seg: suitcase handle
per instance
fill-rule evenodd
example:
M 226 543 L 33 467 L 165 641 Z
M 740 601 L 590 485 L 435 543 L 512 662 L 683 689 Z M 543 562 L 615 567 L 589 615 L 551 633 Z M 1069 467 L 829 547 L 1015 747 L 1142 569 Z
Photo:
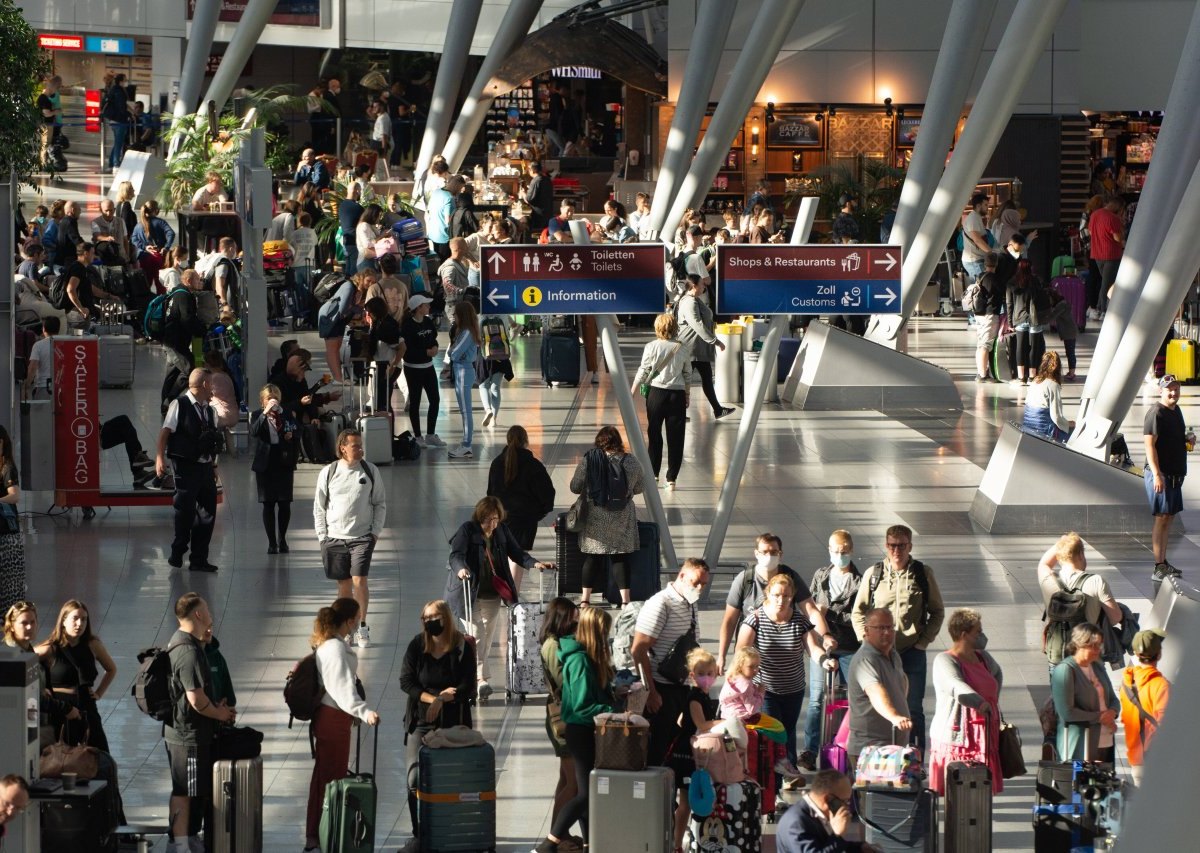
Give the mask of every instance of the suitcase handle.
M 355 771 L 355 775 L 361 775 L 361 724 L 354 725 L 355 731 L 356 750 Z M 377 775 L 378 744 L 379 738 L 379 723 L 374 727 L 375 733 L 373 744 L 372 765 L 372 770 L 370 776 L 374 779 Z

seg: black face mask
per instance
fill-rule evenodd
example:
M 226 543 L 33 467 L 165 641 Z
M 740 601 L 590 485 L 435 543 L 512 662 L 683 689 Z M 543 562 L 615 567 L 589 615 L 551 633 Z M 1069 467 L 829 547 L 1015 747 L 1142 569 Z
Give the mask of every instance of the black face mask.
M 436 637 L 442 634 L 444 629 L 444 626 L 441 619 L 437 619 L 433 620 L 429 620 L 424 622 L 425 631 L 431 636 Z

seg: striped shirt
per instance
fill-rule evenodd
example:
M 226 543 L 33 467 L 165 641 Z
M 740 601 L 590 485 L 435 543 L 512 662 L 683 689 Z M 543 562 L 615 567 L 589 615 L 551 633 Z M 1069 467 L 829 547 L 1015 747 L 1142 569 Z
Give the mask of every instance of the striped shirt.
M 807 651 L 805 635 L 813 627 L 799 608 L 793 605 L 791 618 L 785 623 L 776 623 L 760 605 L 744 623 L 755 632 L 755 648 L 760 652 L 761 658 L 760 670 L 756 682 L 771 693 L 785 695 L 804 692 L 806 683 Z
M 650 654 L 651 674 L 654 681 L 669 684 L 673 682 L 658 678 L 658 663 L 668 652 L 678 639 L 696 624 L 695 608 L 675 590 L 674 583 L 669 585 L 646 601 L 638 615 L 635 631 L 655 639 Z M 698 627 L 695 638 L 699 641 Z

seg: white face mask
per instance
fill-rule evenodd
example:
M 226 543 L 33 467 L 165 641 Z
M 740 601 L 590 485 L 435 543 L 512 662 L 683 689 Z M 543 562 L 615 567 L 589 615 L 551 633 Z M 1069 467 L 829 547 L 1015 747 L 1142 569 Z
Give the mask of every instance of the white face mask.
M 676 589 L 680 594 L 689 604 L 693 604 L 697 603 L 701 595 L 701 589 L 694 587 L 689 584 L 684 584 Z
M 776 570 L 780 564 L 781 556 L 777 554 L 756 554 L 756 571 L 760 574 L 767 574 Z
M 1019 259 L 1021 257 L 1021 253 L 1019 249 L 1014 249 L 1010 246 L 1008 249 L 1009 254 L 1015 259 Z
M 850 564 L 852 559 L 852 555 L 829 551 L 830 564 L 839 569 L 846 569 Z

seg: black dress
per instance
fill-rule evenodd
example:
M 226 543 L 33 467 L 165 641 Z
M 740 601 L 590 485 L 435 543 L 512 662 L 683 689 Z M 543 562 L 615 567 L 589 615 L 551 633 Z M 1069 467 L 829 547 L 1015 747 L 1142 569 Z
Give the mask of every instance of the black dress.
M 56 691 L 70 689 L 76 691 L 74 696 L 56 692 L 56 698 L 66 701 L 81 711 L 82 719 L 58 721 L 65 726 L 64 739 L 71 744 L 84 743 L 109 753 L 109 746 L 96 703 L 91 694 L 91 687 L 95 684 L 99 671 L 94 654 L 88 644 L 81 642 L 77 645 L 58 647 L 51 650 L 48 668 L 50 688 Z
M 0 533 L 0 613 L 7 613 L 8 608 L 26 596 L 26 576 L 22 533 L 17 533 Z M 19 487 L 19 474 L 15 465 L 8 463 L 0 470 L 0 494 L 7 494 L 8 489 L 14 486 Z
M 296 445 L 299 433 L 297 424 L 292 414 L 285 411 L 283 415 L 284 431 L 282 435 L 276 435 L 276 441 L 272 443 L 272 432 L 269 421 L 261 409 L 254 412 L 251 419 L 250 434 L 255 443 L 251 468 L 255 473 L 259 503 L 278 502 L 291 502 L 293 498 L 293 483 L 297 457 Z

